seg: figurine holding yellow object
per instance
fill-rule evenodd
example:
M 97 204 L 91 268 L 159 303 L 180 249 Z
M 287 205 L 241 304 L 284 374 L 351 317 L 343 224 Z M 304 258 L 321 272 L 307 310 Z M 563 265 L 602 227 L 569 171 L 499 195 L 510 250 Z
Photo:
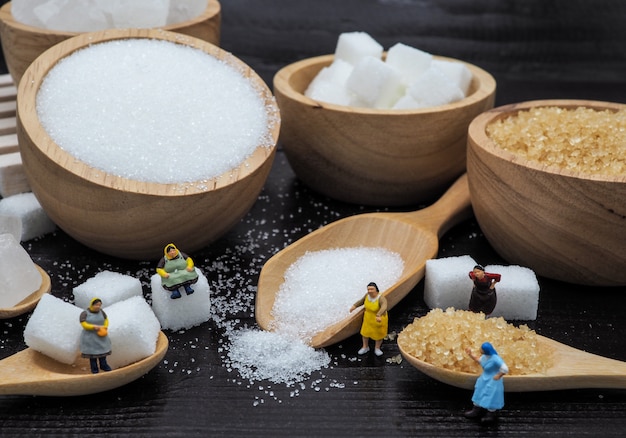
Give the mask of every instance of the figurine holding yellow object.
M 362 337 L 362 347 L 358 352 L 359 356 L 365 354 L 369 351 L 369 338 L 375 341 L 375 351 L 376 356 L 382 356 L 383 354 L 381 347 L 383 339 L 387 335 L 388 327 L 387 300 L 380 292 L 376 283 L 370 282 L 367 286 L 367 293 L 363 298 L 351 306 L 350 312 L 354 311 L 357 307 L 363 305 L 365 309 L 360 333 Z
M 501 409 L 504 405 L 504 386 L 502 378 L 509 370 L 503 359 L 500 357 L 490 342 L 484 342 L 481 347 L 481 356 L 477 357 L 472 353 L 471 349 L 465 349 L 468 355 L 483 368 L 483 372 L 477 379 L 472 399 L 474 405 L 472 409 L 465 412 L 465 417 L 470 418 L 481 418 L 481 423 L 486 424 L 493 423 L 497 418 L 497 410 Z
M 91 372 L 95 374 L 99 372 L 98 365 L 98 361 L 101 370 L 106 371 L 112 371 L 106 360 L 106 356 L 111 354 L 111 343 L 108 334 L 108 328 L 109 322 L 106 313 L 101 309 L 102 301 L 98 298 L 93 298 L 87 310 L 83 311 L 80 315 L 79 320 L 83 328 L 80 339 L 80 350 L 83 358 L 89 358 L 90 362 Z
M 176 299 L 182 297 L 178 289 L 183 286 L 186 295 L 191 295 L 194 291 L 190 285 L 195 284 L 198 280 L 198 275 L 195 270 L 193 260 L 186 254 L 182 252 L 171 242 L 164 249 L 164 255 L 158 264 L 156 271 L 161 277 L 162 288 L 172 292 L 169 298 Z

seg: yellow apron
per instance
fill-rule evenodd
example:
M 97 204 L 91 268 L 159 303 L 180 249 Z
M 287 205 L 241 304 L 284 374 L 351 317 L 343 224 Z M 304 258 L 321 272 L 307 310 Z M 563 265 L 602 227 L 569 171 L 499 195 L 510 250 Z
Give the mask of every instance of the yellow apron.
M 362 336 L 376 340 L 382 340 L 387 335 L 388 327 L 388 316 L 386 311 L 381 317 L 381 321 L 380 323 L 376 321 L 376 313 L 380 310 L 379 296 L 372 302 L 367 295 L 364 301 L 364 310 L 365 308 L 362 327 L 360 333 Z

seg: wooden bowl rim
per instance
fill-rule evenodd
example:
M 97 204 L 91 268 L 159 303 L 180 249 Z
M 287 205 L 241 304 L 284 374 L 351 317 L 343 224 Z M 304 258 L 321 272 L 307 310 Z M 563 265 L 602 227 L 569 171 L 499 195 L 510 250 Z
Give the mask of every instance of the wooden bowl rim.
M 240 181 L 261 168 L 276 148 L 280 126 L 280 112 L 270 89 L 254 70 L 234 55 L 206 41 L 193 37 L 160 29 L 111 29 L 90 33 L 81 33 L 62 42 L 48 49 L 29 66 L 19 84 L 17 105 L 18 123 L 37 149 L 52 160 L 52 156 L 60 157 L 56 164 L 79 178 L 110 189 L 147 195 L 168 196 L 194 195 L 220 189 Z M 37 94 L 41 84 L 49 71 L 62 59 L 81 49 L 97 44 L 121 39 L 156 39 L 184 45 L 198 49 L 225 62 L 238 71 L 248 80 L 264 102 L 268 121 L 267 139 L 271 139 L 272 146 L 261 144 L 237 166 L 215 177 L 193 182 L 165 183 L 138 181 L 115 175 L 88 165 L 62 149 L 55 143 L 42 126 L 38 117 L 20 117 L 20 114 L 28 114 L 28 108 L 35 112 Z M 52 52 L 59 56 L 51 59 Z
M 434 56 L 433 59 L 457 62 L 464 64 L 472 72 L 473 78 L 479 81 L 476 91 L 459 101 L 434 107 L 414 109 L 382 109 L 354 107 L 318 101 L 305 96 L 303 92 L 296 91 L 290 84 L 291 77 L 302 70 L 318 66 L 322 68 L 331 64 L 334 59 L 335 54 L 327 54 L 297 61 L 281 68 L 274 76 L 274 87 L 287 97 L 304 105 L 344 113 L 350 113 L 383 116 L 406 115 L 416 115 L 436 113 L 457 110 L 483 100 L 494 94 L 496 89 L 496 82 L 494 77 L 487 71 L 477 66 L 458 59 L 441 56 Z
M 36 34 L 62 36 L 69 38 L 88 32 L 75 32 L 47 29 L 29 25 L 15 20 L 11 12 L 11 0 L 0 7 L 0 20 L 12 27 L 17 28 L 23 31 Z M 188 20 L 181 22 L 164 26 L 160 29 L 171 31 L 175 31 L 179 29 L 189 27 L 202 22 L 210 20 L 220 14 L 221 10 L 221 5 L 218 0 L 208 0 L 207 6 L 200 15 Z
M 626 108 L 626 104 L 602 101 L 570 99 L 547 99 L 527 101 L 509 104 L 490 109 L 474 118 L 468 127 L 468 139 L 482 151 L 505 161 L 540 172 L 584 180 L 622 183 L 626 183 L 626 175 L 608 175 L 579 172 L 553 165 L 548 165 L 529 160 L 522 156 L 501 148 L 486 134 L 486 129 L 489 124 L 502 119 L 516 115 L 520 111 L 542 107 L 549 107 L 576 108 L 582 106 L 598 110 L 606 109 L 616 111 Z

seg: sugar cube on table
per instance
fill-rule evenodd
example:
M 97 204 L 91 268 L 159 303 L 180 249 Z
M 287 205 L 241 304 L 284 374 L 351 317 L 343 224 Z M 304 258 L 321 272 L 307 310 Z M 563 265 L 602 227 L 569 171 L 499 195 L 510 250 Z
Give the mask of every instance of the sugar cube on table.
M 388 50 L 385 62 L 396 69 L 400 74 L 405 84 L 409 84 L 430 67 L 433 57 L 431 54 L 410 46 L 401 43 L 397 43 Z
M 383 46 L 368 34 L 364 32 L 347 32 L 339 35 L 335 51 L 335 57 L 356 66 L 362 59 L 368 56 L 381 59 L 383 52 Z
M 52 232 L 56 229 L 56 225 L 51 220 L 45 212 L 32 192 L 28 192 L 14 195 L 0 199 L 0 214 L 19 217 L 22 223 L 22 232 L 21 241 L 27 241 L 32 239 Z
M 119 301 L 125 300 L 135 296 L 143 297 L 141 283 L 139 279 L 128 275 L 110 271 L 103 271 L 98 273 L 81 284 L 73 288 L 74 300 L 74 304 L 80 308 L 86 309 L 93 298 L 100 298 L 103 302 L 103 306 L 109 306 Z
M 426 304 L 431 308 L 439 308 L 444 309 L 451 307 L 461 310 L 468 310 L 469 302 L 473 285 L 469 277 L 469 273 L 477 263 L 470 256 L 451 257 L 427 260 L 425 269 L 424 298 Z M 496 317 L 500 316 L 507 320 L 536 320 L 537 314 L 540 288 L 535 273 L 529 268 L 513 265 L 509 266 L 487 265 L 484 271 L 501 274 L 501 281 L 496 284 L 497 304 L 491 316 Z
M 24 331 L 24 341 L 29 347 L 58 361 L 67 364 L 73 364 L 80 354 L 79 347 L 80 335 L 83 329 L 79 321 L 82 309 L 49 294 L 44 294 L 29 319 Z
M 39 289 L 42 283 L 42 277 L 28 253 L 19 243 L 12 234 L 6 233 L 0 235 L 0 308 L 9 308 L 14 306 Z
M 451 103 L 464 99 L 464 92 L 442 72 L 439 68 L 431 66 L 410 84 L 407 91 L 420 106 L 424 108 L 437 106 Z
M 349 91 L 357 95 L 370 108 L 387 109 L 392 107 L 395 103 L 404 93 L 404 86 L 400 74 L 393 68 L 380 59 L 369 56 L 362 59 L 355 67 L 346 84 Z
M 182 297 L 177 299 L 170 299 L 171 292 L 164 289 L 161 284 L 161 278 L 158 274 L 154 274 L 151 278 L 152 302 L 152 308 L 161 325 L 162 329 L 176 330 L 187 329 L 205 322 L 209 320 L 211 307 L 210 302 L 210 293 L 208 281 L 198 268 L 195 268 L 198 275 L 198 282 L 192 285 L 194 292 L 191 296 L 181 292 Z
M 454 83 L 459 87 L 465 96 L 467 96 L 472 79 L 472 72 L 462 63 L 453 61 L 439 60 L 433 60 L 432 65 L 437 68 L 447 76 Z
M 140 360 L 153 354 L 156 349 L 156 344 L 160 330 L 160 324 L 152 309 L 142 296 L 135 296 L 106 306 L 103 299 L 103 309 L 109 320 L 109 328 L 108 333 L 112 347 L 112 352 L 107 361 L 112 368 L 119 368 Z
M 12 235 L 18 243 L 21 240 L 22 230 L 22 223 L 20 218 L 16 216 L 0 215 L 0 234 L 4 234 L 7 233 Z

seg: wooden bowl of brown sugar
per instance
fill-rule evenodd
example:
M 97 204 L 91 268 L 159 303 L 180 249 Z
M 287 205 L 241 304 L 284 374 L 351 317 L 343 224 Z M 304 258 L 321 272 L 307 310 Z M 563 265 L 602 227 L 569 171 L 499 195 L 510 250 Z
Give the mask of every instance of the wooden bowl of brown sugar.
M 626 131 L 626 104 L 581 100 L 540 100 L 502 106 L 483 113 L 471 122 L 468 133 L 467 169 L 473 209 L 482 231 L 496 251 L 509 262 L 530 267 L 539 275 L 576 284 L 607 286 L 626 285 Z

